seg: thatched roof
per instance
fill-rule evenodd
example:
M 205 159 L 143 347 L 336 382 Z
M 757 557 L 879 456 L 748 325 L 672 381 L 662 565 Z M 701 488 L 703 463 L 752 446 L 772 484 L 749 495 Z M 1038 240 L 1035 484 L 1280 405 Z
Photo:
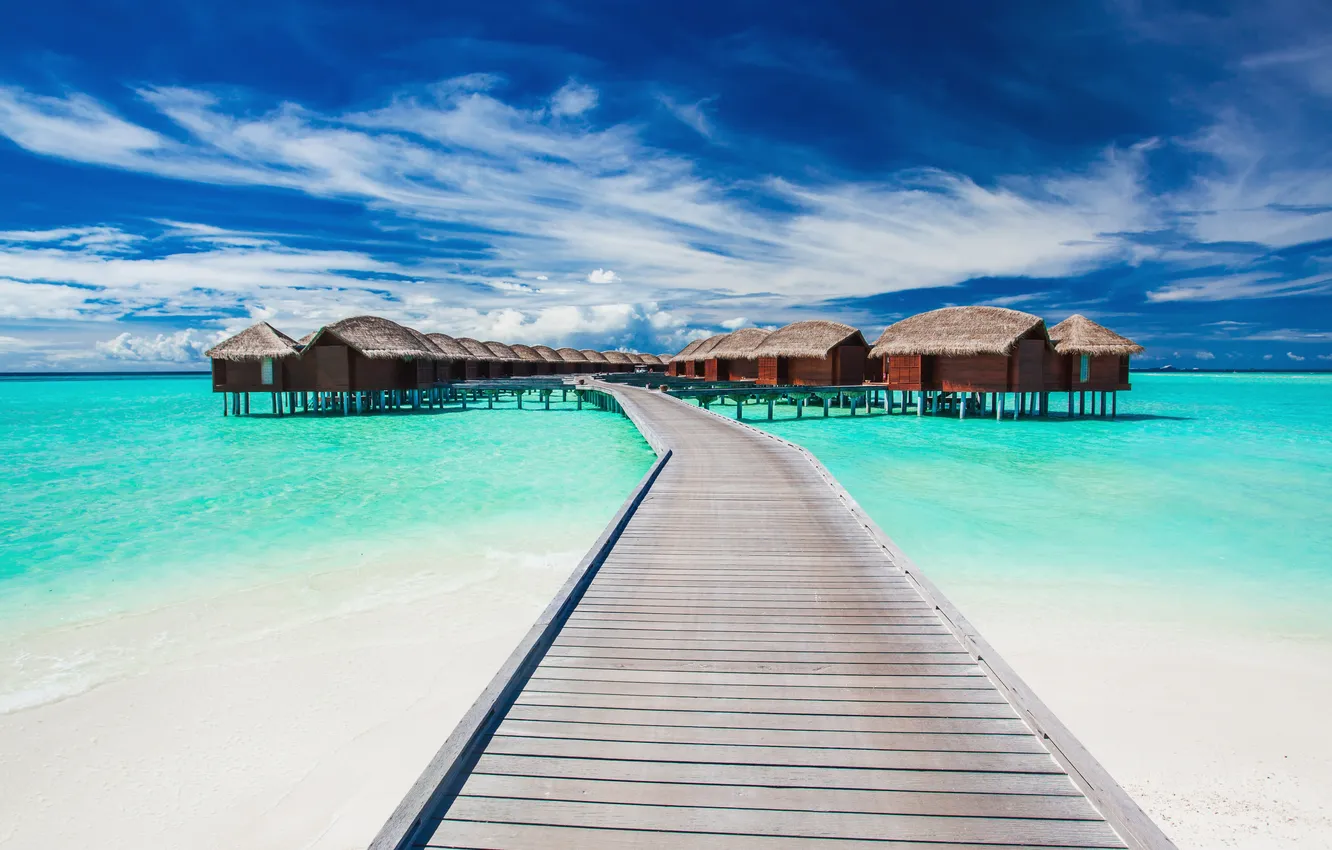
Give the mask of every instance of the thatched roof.
M 1061 354 L 1090 355 L 1094 356 L 1107 355 L 1129 355 L 1143 353 L 1143 347 L 1080 314 L 1074 314 L 1048 330 L 1049 335 L 1056 351 Z
M 588 349 L 589 350 L 580 350 L 580 353 L 584 356 L 587 361 L 597 363 L 607 363 L 609 362 L 605 356 L 600 352 Z
M 683 349 L 678 353 L 668 358 L 668 362 L 688 362 L 689 358 L 698 347 L 704 343 L 706 338 L 701 338 L 692 341 Z
M 315 336 L 318 331 L 311 331 L 300 338 L 296 343 L 300 346 L 306 346 Z
M 441 333 L 429 333 L 424 336 L 450 359 L 459 361 L 476 360 L 475 356 L 470 353 L 453 338 Z
M 705 339 L 689 354 L 681 354 L 679 358 L 682 362 L 697 361 L 712 359 L 715 355 L 711 352 L 728 337 L 730 333 L 713 335 Z
M 299 353 L 296 341 L 274 328 L 266 322 L 260 322 L 208 349 L 204 355 L 212 359 L 230 361 L 258 360 L 293 356 Z
M 470 338 L 457 338 L 456 342 L 466 350 L 472 359 L 482 362 L 495 362 L 500 359 L 483 343 L 477 340 Z
M 366 357 L 372 359 L 424 358 L 437 359 L 441 356 L 440 351 L 416 336 L 413 331 L 391 320 L 373 316 L 356 316 L 322 327 L 311 340 L 309 345 L 313 345 L 326 334 L 331 334 Z
M 511 350 L 524 362 L 546 362 L 544 358 L 531 347 L 519 344 L 507 346 Z
M 556 350 L 544 345 L 536 345 L 531 348 L 543 361 L 555 363 L 566 362 Z
M 770 336 L 771 332 L 756 328 L 742 328 L 729 334 L 710 350 L 709 358 L 728 359 L 744 359 L 756 348 Z
M 639 353 L 631 356 L 635 356 L 641 364 L 649 366 L 654 366 L 665 365 L 661 358 L 654 354 L 649 354 Z
M 636 365 L 637 361 L 626 352 L 618 351 L 604 351 L 602 353 L 608 363 L 622 365 Z
M 482 344 L 493 353 L 496 359 L 507 362 L 521 360 L 520 356 L 509 346 L 500 342 L 494 341 L 486 341 Z
M 757 346 L 746 353 L 732 356 L 738 359 L 757 359 L 761 357 L 778 357 L 826 359 L 833 349 L 843 344 L 866 345 L 863 335 L 855 328 L 838 322 L 823 320 L 809 320 L 790 324 L 771 333 Z
M 565 347 L 557 350 L 556 352 L 564 362 L 572 362 L 577 363 L 588 362 L 588 358 L 581 351 L 571 348 Z
M 431 352 L 429 359 L 444 361 L 451 361 L 456 358 L 451 354 L 447 353 L 425 334 L 413 328 L 404 326 L 406 330 L 410 333 L 424 346 Z
M 965 356 L 985 354 L 1008 354 L 1022 337 L 1038 328 L 1044 333 L 1044 320 L 1034 315 L 1006 308 L 987 306 L 946 307 L 913 316 L 887 327 L 871 351 L 871 356 L 918 355 Z

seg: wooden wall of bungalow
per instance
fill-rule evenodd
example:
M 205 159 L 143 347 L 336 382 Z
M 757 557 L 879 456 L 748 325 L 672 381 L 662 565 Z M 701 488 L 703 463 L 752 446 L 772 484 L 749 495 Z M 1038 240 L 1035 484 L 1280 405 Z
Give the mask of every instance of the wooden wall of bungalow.
M 334 333 L 326 329 L 296 358 L 283 359 L 285 389 L 295 391 L 353 391 L 410 390 L 430 387 L 434 385 L 436 361 L 423 357 L 369 357 Z
M 956 392 L 1037 392 L 1056 389 L 1057 383 L 1054 372 L 1058 370 L 1058 361 L 1045 338 L 1043 326 L 1039 335 L 1020 339 L 1009 354 L 924 355 L 895 355 L 881 359 L 881 368 L 886 369 L 888 388 L 894 390 L 936 390 Z
M 963 392 L 1043 392 L 1057 389 L 1059 367 L 1044 322 L 1037 316 L 997 307 L 952 307 L 912 316 L 886 329 L 872 351 L 883 372 L 888 390 Z
M 212 388 L 214 392 L 274 392 L 295 389 L 287 375 L 286 361 L 298 359 L 294 352 L 291 356 L 230 360 L 216 358 L 211 361 Z
M 837 322 L 813 320 L 794 323 L 773 332 L 754 350 L 757 368 L 757 383 L 761 385 L 791 386 L 842 386 L 859 385 L 878 376 L 867 357 L 868 345 L 859 330 Z

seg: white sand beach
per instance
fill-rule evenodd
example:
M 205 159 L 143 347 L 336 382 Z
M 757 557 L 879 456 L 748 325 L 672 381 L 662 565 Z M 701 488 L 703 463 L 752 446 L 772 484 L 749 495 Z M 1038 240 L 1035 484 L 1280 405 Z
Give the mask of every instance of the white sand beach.
M 403 569 L 388 561 L 182 602 L 156 610 L 8 641 L 5 653 L 105 659 L 84 664 L 100 680 L 63 699 L 0 715 L 0 801 L 0 846 L 18 848 L 326 848 L 363 848 L 583 554 L 574 550 L 553 552 L 491 551 L 460 560 L 433 555 L 434 569 Z
M 156 610 L 28 637 L 19 651 L 72 657 L 89 652 L 110 658 L 104 678 L 65 698 L 1 715 L 0 847 L 221 848 L 350 850 L 364 846 L 581 556 L 581 551 L 549 553 L 492 552 L 429 570 L 395 568 L 398 559 L 187 601 Z M 954 600 L 1091 750 L 1185 849 L 1321 847 L 1332 830 L 1332 736 L 1315 736 L 1332 690 L 1332 646 L 1128 623 L 1094 600 L 1042 600 L 994 588 L 962 588 Z
M 1332 641 L 1273 637 L 1229 628 L 1226 623 L 1187 624 L 1141 620 L 1103 594 L 1044 592 L 1013 586 L 957 589 L 951 596 L 972 622 L 1182 850 L 1332 847 L 1332 735 L 1325 733 L 1327 703 L 1332 697 Z

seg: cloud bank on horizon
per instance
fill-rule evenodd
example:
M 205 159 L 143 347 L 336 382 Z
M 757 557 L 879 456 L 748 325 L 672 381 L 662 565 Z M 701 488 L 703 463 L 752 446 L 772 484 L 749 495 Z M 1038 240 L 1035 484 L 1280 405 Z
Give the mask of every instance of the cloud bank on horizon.
M 671 13 L 618 9 L 594 17 L 545 3 L 520 16 L 460 6 L 421 14 L 400 6 L 241 5 L 224 26 L 206 3 L 192 14 L 143 2 L 143 25 L 110 40 L 49 10 L 28 9 L 0 39 L 0 359 L 0 369 L 167 367 L 196 363 L 211 341 L 261 318 L 297 335 L 342 316 L 374 312 L 429 330 L 510 341 L 675 351 L 692 336 L 751 323 L 771 325 L 814 315 L 847 320 L 871 333 L 909 313 L 957 302 L 1007 305 L 1057 319 L 1084 312 L 1145 343 L 1149 358 L 1178 365 L 1324 367 L 1332 357 L 1332 177 L 1323 138 L 1332 114 L 1332 15 L 1317 3 L 1237 4 L 1213 15 L 1117 2 L 1021 19 L 1000 13 L 960 23 L 945 10 L 884 15 L 877 5 L 828 11 L 781 7 L 757 25 L 741 4 L 682 5 Z

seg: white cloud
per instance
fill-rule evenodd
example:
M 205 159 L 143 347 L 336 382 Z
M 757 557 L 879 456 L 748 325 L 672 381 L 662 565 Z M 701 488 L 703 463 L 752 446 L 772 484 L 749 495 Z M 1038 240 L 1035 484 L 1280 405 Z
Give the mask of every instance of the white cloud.
M 1306 359 L 1305 357 L 1296 354 L 1292 352 L 1287 352 L 1286 355 L 1289 359 L 1296 361 L 1302 361 Z
M 658 99 L 673 116 L 705 138 L 712 139 L 715 131 L 710 120 L 701 107 L 712 99 L 706 99 L 691 103 L 681 103 L 666 95 L 660 95 Z
M 620 279 L 613 270 L 598 268 L 591 272 L 587 276 L 587 281 L 596 284 L 606 284 L 618 282 Z
M 594 108 L 598 102 L 598 91 L 590 86 L 571 80 L 553 94 L 551 101 L 551 113 L 556 116 L 576 116 L 584 114 Z
M 1332 354 L 1325 354 L 1321 355 L 1317 355 L 1317 359 L 1324 360 L 1332 360 Z
M 1215 356 L 1211 351 L 1201 350 L 1195 353 L 1195 358 L 1199 360 L 1211 360 L 1215 359 Z
M 1184 278 L 1171 282 L 1162 288 L 1147 292 L 1147 300 L 1153 302 L 1190 301 L 1222 301 L 1258 298 L 1286 297 L 1319 293 L 1332 290 L 1332 277 L 1319 275 L 1290 280 L 1269 272 L 1247 272 L 1217 277 Z
M 490 278 L 507 276 L 536 257 L 557 274 L 569 274 L 595 257 L 657 298 L 673 291 L 776 296 L 789 302 L 818 297 L 851 297 L 957 283 L 977 275 L 1065 275 L 1136 254 L 1121 234 L 1154 226 L 1158 218 L 1142 194 L 1142 149 L 1112 150 L 1080 172 L 1002 179 L 984 187 L 956 173 L 913 170 L 876 183 L 838 181 L 796 182 L 788 178 L 735 182 L 701 177 L 691 159 L 644 145 L 633 125 L 594 127 L 557 118 L 589 111 L 596 91 L 574 82 L 554 94 L 549 109 L 525 110 L 508 105 L 476 85 L 443 84 L 434 88 L 430 99 L 403 94 L 374 110 L 345 114 L 321 113 L 288 103 L 262 114 L 199 91 L 175 88 L 144 89 L 138 94 L 175 128 L 170 139 L 127 123 L 87 96 L 41 97 L 9 90 L 0 130 L 29 151 L 187 180 L 274 186 L 321 197 L 359 201 L 379 212 L 485 235 L 490 251 L 465 255 L 473 273 Z M 70 114 L 90 114 L 124 140 L 108 147 Z M 756 204 L 756 193 L 782 202 Z
M 733 331 L 745 326 L 748 322 L 748 318 L 742 316 L 732 318 L 719 322 L 720 326 L 728 330 Z
M 1263 360 L 1271 360 L 1273 359 L 1273 355 L 1271 354 L 1267 354 L 1263 356 Z
M 213 342 L 199 338 L 196 331 L 188 329 L 170 334 L 158 334 L 152 337 L 140 336 L 125 332 L 112 339 L 96 343 L 96 349 L 110 359 L 159 363 L 186 363 L 200 360 L 203 353 Z

